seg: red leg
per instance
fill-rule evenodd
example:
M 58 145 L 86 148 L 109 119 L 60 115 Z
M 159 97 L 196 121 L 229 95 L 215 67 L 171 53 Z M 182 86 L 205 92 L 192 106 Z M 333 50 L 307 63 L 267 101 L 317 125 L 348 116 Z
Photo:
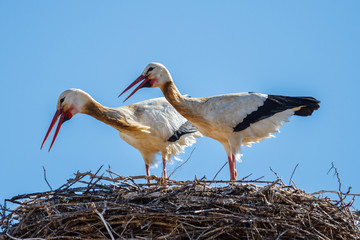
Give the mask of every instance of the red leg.
M 163 172 L 164 182 L 167 182 L 167 177 L 166 164 L 166 160 L 163 158 L 162 157 L 163 163 Z
M 228 156 L 228 162 L 230 170 L 230 180 L 232 181 L 236 179 L 234 175 L 234 166 L 233 161 L 231 156 Z
M 145 164 L 146 168 L 146 174 L 149 178 L 150 176 L 149 165 L 147 164 Z M 147 180 L 149 185 L 150 183 L 151 185 L 151 180 L 150 179 Z
M 234 179 L 232 180 L 236 180 L 237 178 L 237 174 L 236 163 L 236 159 L 234 154 L 232 154 L 233 169 Z

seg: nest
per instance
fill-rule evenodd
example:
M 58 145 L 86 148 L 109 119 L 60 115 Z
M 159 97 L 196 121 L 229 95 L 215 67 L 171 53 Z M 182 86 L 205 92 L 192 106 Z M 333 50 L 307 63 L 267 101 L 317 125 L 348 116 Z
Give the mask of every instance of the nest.
M 78 173 L 57 190 L 16 196 L 7 201 L 18 205 L 16 209 L 11 211 L 3 207 L 1 223 L 3 232 L 0 236 L 8 239 L 31 238 L 62 239 L 215 239 L 360 239 L 359 222 L 360 218 L 358 212 L 349 210 L 352 203 L 345 204 L 343 200 L 337 201 L 306 193 L 292 185 L 285 185 L 279 178 L 275 181 L 240 181 L 233 183 L 222 181 L 207 181 L 203 179 L 190 181 L 177 181 L 169 180 L 166 185 L 159 179 L 155 177 L 152 185 L 138 184 L 136 179 L 147 177 L 122 177 L 107 169 L 107 174 L 98 175 L 90 172 Z

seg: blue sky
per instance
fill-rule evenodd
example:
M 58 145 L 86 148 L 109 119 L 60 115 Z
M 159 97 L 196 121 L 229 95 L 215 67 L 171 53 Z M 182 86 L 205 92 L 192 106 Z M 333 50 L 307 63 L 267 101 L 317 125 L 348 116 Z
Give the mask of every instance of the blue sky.
M 60 93 L 69 88 L 81 88 L 105 106 L 114 107 L 123 106 L 122 99 L 116 98 L 131 82 L 137 78 L 148 63 L 155 61 L 164 64 L 170 71 L 180 91 L 193 97 L 202 97 L 228 93 L 249 91 L 292 96 L 313 96 L 321 101 L 321 108 L 310 117 L 292 117 L 275 137 L 243 149 L 243 162 L 237 165 L 239 179 L 251 173 L 254 178 L 264 176 L 268 180 L 274 179 L 274 175 L 269 169 L 270 165 L 287 183 L 295 166 L 300 163 L 293 178 L 298 187 L 308 192 L 338 189 L 336 177 L 327 173 L 333 161 L 339 171 L 344 192 L 351 185 L 353 193 L 360 193 L 359 168 L 359 107 L 358 103 L 360 54 L 360 1 L 100 1 L 14 1 L 0 1 L 0 55 L 1 103 L 0 201 L 18 194 L 49 190 L 44 180 L 42 166 L 46 167 L 48 180 L 54 189 L 59 187 L 77 171 L 97 170 L 101 165 L 108 166 L 121 175 L 141 175 L 145 173 L 144 163 L 139 152 L 120 139 L 116 130 L 88 116 L 79 114 L 63 125 L 51 152 L 47 152 L 48 144 L 40 151 L 40 146 L 56 109 L 56 102 Z M 221 144 L 212 139 L 201 138 L 190 160 L 174 174 L 174 179 L 182 180 L 206 177 L 211 180 L 227 159 Z M 133 96 L 127 104 L 161 96 L 160 89 L 144 89 Z M 227 166 L 216 178 L 224 180 L 230 178 Z M 158 167 L 150 169 L 153 174 L 160 175 L 162 170 Z M 190 147 L 180 158 L 186 159 L 194 147 Z M 168 167 L 170 172 L 177 166 L 176 162 Z

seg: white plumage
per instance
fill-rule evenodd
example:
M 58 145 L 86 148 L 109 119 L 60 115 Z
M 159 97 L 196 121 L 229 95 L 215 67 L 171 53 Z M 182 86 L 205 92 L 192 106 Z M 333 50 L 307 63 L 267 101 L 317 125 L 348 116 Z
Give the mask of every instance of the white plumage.
M 146 164 L 151 165 L 155 163 L 155 154 L 161 152 L 162 157 L 168 161 L 170 161 L 172 156 L 184 152 L 185 147 L 190 146 L 196 142 L 196 137 L 201 137 L 202 135 L 193 127 L 190 132 L 184 135 L 174 142 L 167 141 L 179 128 L 188 121 L 180 115 L 165 98 L 157 98 L 148 100 L 122 107 L 116 108 L 119 113 L 122 112 L 123 116 L 129 123 L 146 126 L 148 128 L 142 132 L 145 134 L 134 134 L 134 132 L 123 131 L 119 130 L 120 137 L 128 143 L 140 151 Z
M 283 122 L 287 121 L 288 117 L 295 113 L 292 109 L 276 114 L 272 117 L 261 120 L 254 123 L 242 131 L 234 132 L 234 127 L 241 122 L 250 114 L 258 109 L 258 107 L 262 106 L 267 98 L 268 95 L 256 93 L 236 93 L 234 94 L 230 94 L 214 96 L 209 98 L 205 98 L 200 102 L 189 101 L 185 106 L 189 109 L 194 109 L 193 114 L 202 116 L 203 120 L 201 120 L 199 125 L 195 119 L 193 123 L 204 135 L 217 140 L 223 145 L 228 155 L 235 154 L 236 160 L 240 161 L 240 157 L 241 145 L 251 146 L 252 143 L 258 142 L 266 138 L 272 137 L 271 133 L 276 132 Z M 207 124 L 203 127 L 202 121 L 206 120 Z
M 55 140 L 62 123 L 67 120 L 71 119 L 76 113 L 82 113 L 87 114 L 117 129 L 121 138 L 129 144 L 139 150 L 145 162 L 147 175 L 150 176 L 149 165 L 155 164 L 155 154 L 160 152 L 163 159 L 163 175 L 166 180 L 166 161 L 170 161 L 172 156 L 184 152 L 185 147 L 190 146 L 196 142 L 195 138 L 202 136 L 193 125 L 192 125 L 184 118 L 163 98 L 153 99 L 117 108 L 111 108 L 105 107 L 98 103 L 87 93 L 79 89 L 70 89 L 63 92 L 60 96 L 57 103 L 57 110 L 47 133 L 41 147 L 43 146 L 48 136 L 59 117 L 60 118 L 53 140 L 49 149 L 49 152 Z
M 174 84 L 170 74 L 164 66 L 158 63 L 151 63 L 146 67 L 141 76 L 122 92 L 122 94 L 142 80 L 144 81 L 131 93 L 127 99 L 133 95 L 139 89 L 145 87 L 159 87 L 162 91 L 165 97 L 174 107 L 178 112 L 192 123 L 202 134 L 218 141 L 223 145 L 228 156 L 231 180 L 235 180 L 237 175 L 236 168 L 236 160 L 240 161 L 241 145 L 245 145 L 250 146 L 251 144 L 273 136 L 272 133 L 276 132 L 289 117 L 293 115 L 307 116 L 311 115 L 313 111 L 319 108 L 318 101 L 311 97 L 291 97 L 253 93 L 238 93 L 221 95 L 203 98 L 190 98 L 182 96 Z

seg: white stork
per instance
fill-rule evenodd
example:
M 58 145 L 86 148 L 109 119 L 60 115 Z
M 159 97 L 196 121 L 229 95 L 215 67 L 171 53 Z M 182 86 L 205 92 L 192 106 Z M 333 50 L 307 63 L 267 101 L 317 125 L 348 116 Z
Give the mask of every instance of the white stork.
M 129 144 L 140 151 L 145 163 L 147 176 L 150 177 L 149 165 L 154 164 L 156 153 L 161 152 L 163 163 L 163 176 L 166 182 L 167 175 L 166 170 L 166 161 L 170 161 L 172 156 L 180 153 L 184 151 L 185 147 L 190 146 L 196 142 L 195 138 L 202 136 L 192 124 L 184 118 L 163 98 L 153 99 L 117 108 L 113 108 L 105 107 L 96 101 L 87 93 L 79 89 L 70 89 L 63 92 L 58 99 L 57 104 L 57 110 L 55 114 L 41 146 L 41 149 L 60 115 L 59 122 L 49 149 L 49 152 L 56 138 L 62 123 L 72 118 L 75 114 L 80 113 L 86 114 L 113 127 L 118 130 L 121 138 Z M 149 177 L 148 182 L 150 183 Z
M 223 146 L 227 154 L 230 170 L 230 176 L 231 180 L 236 180 L 237 175 L 236 166 L 236 161 L 240 161 L 240 155 L 241 145 L 250 146 L 253 142 L 258 142 L 266 138 L 273 137 L 272 133 L 277 132 L 284 122 L 292 115 L 307 116 L 311 115 L 313 111 L 319 108 L 319 101 L 311 97 L 290 97 L 249 92 L 220 95 L 211 97 L 201 98 L 191 98 L 181 95 L 176 87 L 168 70 L 162 64 L 156 63 L 150 63 L 145 69 L 140 77 L 136 79 L 133 83 L 120 94 L 121 95 L 143 79 L 143 81 L 129 96 L 125 101 L 141 88 L 146 87 L 159 87 L 163 93 L 165 97 L 180 114 L 188 120 L 204 135 L 219 141 Z

